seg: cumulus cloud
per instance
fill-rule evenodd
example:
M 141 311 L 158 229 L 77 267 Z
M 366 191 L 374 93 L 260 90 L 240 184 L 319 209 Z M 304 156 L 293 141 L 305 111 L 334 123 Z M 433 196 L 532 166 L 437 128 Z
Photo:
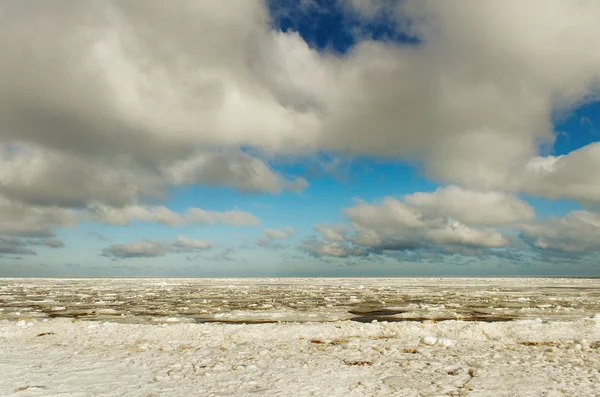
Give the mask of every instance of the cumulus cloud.
M 214 247 L 212 242 L 188 238 L 183 236 L 178 236 L 173 242 L 166 242 L 151 240 L 145 240 L 124 244 L 113 244 L 103 250 L 101 255 L 111 258 L 116 259 L 147 258 L 158 257 L 163 257 L 170 253 L 192 253 L 204 251 Z
M 457 245 L 469 247 L 476 247 L 499 248 L 508 245 L 508 239 L 496 230 L 488 229 L 476 229 L 457 222 L 449 222 L 442 228 L 433 229 L 426 232 L 426 239 L 432 243 L 444 246 L 447 245 Z
M 212 242 L 194 239 L 187 238 L 183 236 L 178 236 L 172 246 L 177 252 L 192 252 L 205 250 L 209 249 L 213 246 Z
M 298 192 L 309 186 L 305 178 L 297 178 L 293 180 L 288 180 L 273 170 L 266 162 L 239 151 L 234 152 L 201 154 L 187 160 L 176 163 L 168 169 L 168 174 L 175 185 L 183 185 L 195 184 L 214 185 L 224 185 L 231 186 L 243 191 L 252 192 L 261 192 L 278 193 L 284 190 Z
M 347 242 L 321 241 L 311 238 L 309 238 L 304 241 L 303 246 L 304 250 L 314 257 L 324 257 L 345 258 L 357 256 L 362 256 L 369 253 L 359 247 L 354 246 Z
M 169 246 L 161 242 L 148 240 L 143 240 L 145 241 L 134 242 L 127 244 L 114 244 L 106 248 L 102 252 L 103 256 L 121 259 L 138 258 L 142 258 L 161 257 L 166 255 L 169 251 Z
M 37 255 L 36 247 L 43 246 L 54 248 L 64 247 L 64 243 L 55 238 L 57 228 L 72 227 L 77 226 L 78 216 L 77 212 L 67 209 L 51 207 L 31 206 L 26 204 L 5 199 L 0 196 L 0 253 L 19 255 Z
M 279 229 L 265 229 L 264 232 L 265 236 L 271 239 L 286 239 L 290 237 L 291 235 L 295 234 L 295 232 L 294 228 L 290 227 L 285 227 L 287 228 Z
M 219 223 L 222 223 L 233 226 L 255 226 L 261 223 L 259 219 L 253 214 L 236 209 L 223 212 L 213 211 L 209 211 L 198 208 L 192 208 L 186 211 L 185 217 L 188 221 L 207 225 Z
M 221 223 L 227 224 L 233 226 L 252 226 L 260 224 L 260 220 L 253 214 L 236 209 L 222 212 L 205 210 L 198 208 L 190 208 L 182 215 L 175 212 L 164 206 L 149 206 L 147 207 L 136 205 L 121 208 L 117 208 L 102 206 L 94 206 L 86 210 L 84 214 L 86 219 L 90 221 L 99 222 L 115 225 L 130 225 L 133 221 L 154 222 L 169 226 L 178 226 L 195 223 L 206 225 Z
M 483 189 L 504 189 L 538 152 L 540 141 L 553 141 L 552 114 L 595 97 L 600 76 L 600 56 L 588 50 L 600 45 L 600 33 L 594 16 L 600 14 L 600 5 L 593 1 L 562 1 L 492 2 L 410 0 L 399 2 L 351 0 L 354 10 L 368 20 L 385 8 L 387 16 L 396 19 L 396 28 L 419 39 L 417 43 L 399 44 L 362 40 L 343 56 L 313 49 L 297 33 L 272 30 L 265 1 L 249 0 L 233 8 L 227 3 L 167 5 L 162 1 L 93 3 L 1 1 L 0 142 L 21 147 L 13 156 L 3 153 L 2 194 L 30 202 L 70 206 L 94 202 L 115 207 L 135 203 L 140 196 L 163 194 L 169 184 L 229 185 L 247 191 L 299 191 L 307 185 L 303 179 L 279 175 L 263 160 L 240 152 L 239 147 L 252 147 L 265 154 L 292 155 L 325 151 L 418 160 L 429 177 Z M 566 195 L 570 191 L 555 183 L 550 194 L 540 187 L 539 194 Z M 27 178 L 15 178 L 19 163 L 25 165 Z M 582 190 L 575 198 L 598 197 Z M 523 183 L 513 188 L 524 191 L 529 184 Z
M 58 239 L 50 238 L 26 238 L 10 236 L 4 236 L 0 235 L 0 254 L 27 255 L 37 255 L 36 246 L 43 246 L 53 248 L 60 248 L 64 247 L 64 243 Z
M 522 181 L 519 187 L 515 188 L 533 195 L 546 197 L 551 199 L 564 198 L 572 199 L 587 204 L 600 202 L 600 172 L 591 171 L 600 169 L 600 143 L 596 142 L 574 151 L 566 155 L 556 156 L 536 157 L 528 163 L 525 171 L 518 176 Z
M 30 244 L 26 241 L 22 239 L 12 237 L 0 236 L 0 254 L 23 255 L 37 255 L 37 252 L 29 247 Z
M 98 206 L 91 207 L 86 212 L 87 219 L 91 221 L 100 222 L 116 225 L 129 225 L 134 221 L 154 222 L 171 226 L 180 225 L 184 224 L 184 220 L 182 216 L 163 206 L 146 207 L 135 205 L 122 208 L 117 208 Z
M 8 198 L 25 202 L 34 205 L 70 207 L 80 207 L 100 205 L 118 207 L 130 205 L 136 202 L 140 197 L 165 198 L 168 186 L 193 185 L 197 184 L 229 186 L 243 191 L 276 193 L 286 190 L 298 192 L 307 187 L 308 183 L 303 178 L 287 179 L 272 169 L 265 161 L 238 151 L 234 153 L 202 153 L 180 160 L 170 162 L 168 166 L 137 164 L 132 158 L 114 158 L 98 159 L 62 153 L 54 150 L 35 148 L 21 144 L 0 150 L 0 193 Z
M 368 204 L 364 203 L 345 210 L 345 214 L 352 223 L 354 230 L 354 235 L 349 239 L 356 244 L 374 249 L 387 250 L 413 249 L 421 246 L 438 245 L 442 247 L 448 245 L 459 245 L 483 248 L 495 248 L 508 245 L 508 240 L 500 233 L 491 229 L 479 229 L 454 220 L 446 214 L 429 213 L 425 210 L 418 208 L 388 197 L 380 205 Z
M 55 234 L 55 229 L 59 227 L 72 227 L 77 225 L 78 215 L 75 211 L 60 208 L 48 207 L 30 206 L 22 203 L 7 200 L 0 197 L 0 235 L 5 235 L 29 237 L 53 237 Z
M 264 235 L 257 241 L 257 245 L 258 245 L 264 248 L 278 249 L 282 249 L 287 247 L 287 245 L 277 240 L 283 240 L 288 239 L 296 233 L 294 227 L 286 227 L 282 229 L 264 229 L 263 232 Z
M 335 241 L 339 242 L 344 240 L 343 234 L 347 231 L 347 227 L 341 225 L 333 226 L 322 224 L 314 225 L 314 229 L 322 236 L 324 240 L 331 241 Z
M 269 95 L 243 76 L 245 65 L 243 49 L 268 34 L 266 11 L 261 1 L 251 1 L 233 11 L 227 6 L 165 7 L 158 1 L 138 6 L 114 3 L 94 4 L 85 1 L 72 8 L 62 1 L 51 5 L 27 2 L 17 5 L 3 0 L 0 4 L 2 31 L 0 46 L 6 57 L 0 70 L 0 143 L 5 146 L 0 156 L 0 195 L 37 205 L 80 207 L 95 204 L 117 207 L 134 204 L 142 197 L 163 197 L 170 185 L 204 184 L 229 186 L 246 191 L 279 192 L 283 190 L 300 191 L 308 185 L 303 178 L 286 178 L 273 170 L 265 160 L 243 153 L 238 147 L 251 139 L 231 137 L 231 134 L 261 134 L 249 121 L 259 118 L 270 122 L 269 106 L 249 103 L 247 95 L 256 91 L 259 98 Z M 36 29 L 23 30 L 21 23 L 35 23 Z M 29 51 L 14 51 L 16 41 Z M 185 38 L 190 35 L 199 37 L 192 42 Z
M 81 208 L 94 203 L 101 203 L 112 206 L 122 206 L 136 201 L 139 196 L 160 197 L 164 192 L 164 186 L 158 176 L 139 168 L 133 161 L 115 158 L 96 159 L 79 154 L 70 154 L 51 149 L 26 145 L 12 145 L 9 149 L 3 148 L 0 152 L 0 193 L 6 197 L 33 205 Z
M 546 220 L 534 222 L 522 226 L 521 234 L 523 239 L 537 249 L 543 252 L 564 252 L 574 254 L 584 254 L 594 252 L 600 252 L 600 214 L 587 211 L 573 211 L 562 217 L 553 217 Z
M 600 203 L 599 165 L 600 143 L 593 143 L 560 157 L 539 150 L 554 139 L 552 116 L 597 98 L 600 90 L 600 52 L 589 50 L 600 46 L 599 1 L 511 1 L 361 0 L 344 0 L 345 9 L 368 22 L 384 14 L 398 32 L 416 39 L 408 44 L 361 39 L 344 54 L 312 48 L 298 33 L 275 30 L 265 1 L 215 2 L 168 4 L 163 1 L 123 2 L 0 0 L 0 235 L 20 250 L 21 238 L 52 238 L 57 228 L 75 226 L 81 210 L 92 220 L 123 226 L 138 220 L 168 225 L 199 224 L 258 225 L 257 217 L 239 210 L 220 212 L 192 209 L 182 215 L 161 206 L 145 207 L 139 203 L 164 201 L 172 187 L 191 185 L 226 186 L 246 192 L 299 192 L 309 185 L 302 177 L 277 172 L 276 159 L 324 153 L 340 156 L 369 156 L 405 160 L 420 166 L 427 178 L 463 186 L 405 196 L 402 201 L 388 198 L 378 205 L 362 204 L 345 211 L 351 230 L 338 230 L 326 225 L 317 230 L 325 238 L 314 250 L 342 257 L 353 250 L 412 249 L 419 247 L 502 247 L 510 242 L 495 227 L 533 220 L 533 210 L 512 193 L 577 200 L 585 204 Z M 114 256 L 154 255 L 163 251 L 148 242 L 132 246 L 116 246 Z M 539 245 L 560 246 L 551 236 L 541 235 Z M 310 11 L 314 2 L 303 0 L 303 9 Z M 541 231 L 526 231 L 534 242 Z
M 533 209 L 526 203 L 514 196 L 499 192 L 485 192 L 465 190 L 454 186 L 447 186 L 430 193 L 417 193 L 405 196 L 403 201 L 390 197 L 385 198 L 379 204 L 359 203 L 355 206 L 344 210 L 344 214 L 351 223 L 351 227 L 343 225 L 316 225 L 315 230 L 321 235 L 321 239 L 312 238 L 305 241 L 304 248 L 313 255 L 340 257 L 359 256 L 371 253 L 380 253 L 406 251 L 438 251 L 444 253 L 480 253 L 484 250 L 507 247 L 511 243 L 510 238 L 491 226 L 517 225 L 531 220 L 534 216 Z
M 534 209 L 527 203 L 512 195 L 498 191 L 476 191 L 464 189 L 456 186 L 439 187 L 434 193 L 416 193 L 404 196 L 404 201 L 412 206 L 416 207 L 431 215 L 446 216 L 469 225 L 490 226 L 496 226 L 527 221 L 535 218 Z

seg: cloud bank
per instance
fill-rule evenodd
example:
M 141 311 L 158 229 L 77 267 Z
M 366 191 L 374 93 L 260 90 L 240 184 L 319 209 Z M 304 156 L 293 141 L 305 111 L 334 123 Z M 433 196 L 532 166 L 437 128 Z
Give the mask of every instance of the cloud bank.
M 491 2 L 460 0 L 340 1 L 341 9 L 366 23 L 385 14 L 396 31 L 416 40 L 404 42 L 376 41 L 360 36 L 345 54 L 312 47 L 296 31 L 281 32 L 264 1 L 183 3 L 173 4 L 155 0 L 132 2 L 0 0 L 0 212 L 0 234 L 3 253 L 30 254 L 34 251 L 27 239 L 54 238 L 58 228 L 77 226 L 82 212 L 92 221 L 124 226 L 139 220 L 173 226 L 188 224 L 258 225 L 256 216 L 237 210 L 222 213 L 193 209 L 181 215 L 163 206 L 173 188 L 198 185 L 227 187 L 248 193 L 302 192 L 310 184 L 303 176 L 283 174 L 272 164 L 324 153 L 350 158 L 364 156 L 411 162 L 433 181 L 455 185 L 432 193 L 416 193 L 399 200 L 388 198 L 377 204 L 363 203 L 344 211 L 350 229 L 318 226 L 322 239 L 312 241 L 307 249 L 315 254 L 342 256 L 367 252 L 428 247 L 448 251 L 458 249 L 496 249 L 510 246 L 511 238 L 502 228 L 517 228 L 532 247 L 573 252 L 598 250 L 593 241 L 599 227 L 592 212 L 576 212 L 561 218 L 535 222 L 533 209 L 516 195 L 571 199 L 588 206 L 600 203 L 600 173 L 589 171 L 600 169 L 600 143 L 593 143 L 561 156 L 544 150 L 554 142 L 553 117 L 598 98 L 600 75 L 600 30 L 597 22 L 600 2 L 557 0 Z M 164 255 L 171 249 L 148 241 L 129 245 L 114 245 L 106 254 L 119 257 Z M 265 231 L 266 243 L 282 235 Z
M 164 242 L 152 240 L 146 240 L 134 242 L 126 244 L 114 244 L 102 250 L 102 255 L 110 258 L 117 259 L 151 258 L 162 257 L 170 253 L 196 253 L 210 249 L 214 246 L 212 242 L 188 238 L 183 236 L 179 236 L 172 242 Z

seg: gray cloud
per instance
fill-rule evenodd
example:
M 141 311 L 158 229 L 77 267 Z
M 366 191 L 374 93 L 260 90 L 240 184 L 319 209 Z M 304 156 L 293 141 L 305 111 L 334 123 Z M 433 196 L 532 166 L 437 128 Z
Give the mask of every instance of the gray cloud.
M 218 109 L 231 99 L 224 96 L 225 76 L 209 77 L 210 69 L 227 71 L 235 79 L 236 56 L 248 33 L 265 34 L 266 14 L 260 2 L 249 2 L 233 15 L 229 7 L 216 6 L 196 8 L 165 7 L 158 1 L 141 5 L 82 2 L 73 8 L 61 3 L 50 5 L 27 1 L 18 5 L 2 0 L 2 37 L 0 47 L 6 57 L 0 70 L 0 143 L 11 144 L 11 150 L 3 150 L 0 156 L 0 195 L 36 205 L 79 207 L 96 204 L 118 207 L 136 203 L 141 197 L 163 198 L 168 186 L 183 184 L 225 185 L 247 191 L 299 191 L 308 185 L 302 178 L 288 180 L 276 172 L 263 160 L 252 157 L 236 149 L 242 142 L 236 139 L 229 143 L 219 138 L 230 119 L 233 123 L 244 122 L 232 109 Z M 14 51 L 16 40 L 29 51 Z M 36 25 L 34 29 L 22 30 L 22 23 Z M 187 41 L 188 33 L 198 37 L 194 42 Z M 175 51 L 166 63 L 165 52 Z M 214 28 L 219 32 L 215 35 L 207 34 Z M 235 26 L 229 34 L 225 26 Z
M 430 193 L 416 193 L 404 196 L 403 201 L 388 197 L 378 204 L 359 203 L 354 207 L 345 209 L 344 214 L 352 225 L 316 225 L 315 230 L 320 234 L 321 239 L 312 238 L 305 241 L 303 247 L 308 252 L 317 256 L 345 257 L 411 251 L 434 252 L 449 254 L 478 255 L 486 253 L 490 250 L 509 247 L 512 243 L 511 238 L 491 226 L 509 225 L 516 226 L 532 220 L 535 214 L 529 205 L 516 197 L 502 192 L 486 192 L 465 190 L 454 186 L 447 186 Z
M 146 240 L 134 242 L 126 244 L 113 244 L 103 250 L 100 255 L 115 259 L 149 258 L 165 256 L 170 253 L 191 253 L 204 251 L 213 247 L 213 242 L 192 239 L 182 236 L 178 236 L 173 242 L 165 242 L 146 239 Z
M 170 226 L 183 225 L 185 221 L 182 216 L 163 206 L 146 207 L 137 205 L 127 206 L 128 207 L 119 208 L 100 206 L 94 206 L 86 210 L 84 214 L 85 218 L 92 221 L 116 225 L 129 225 L 134 221 L 155 222 Z
M 44 239 L 40 241 L 41 245 L 53 248 L 61 248 L 65 247 L 65 244 L 61 241 L 57 239 L 51 238 L 47 238 L 49 239 Z
M 145 241 L 134 242 L 127 244 L 114 244 L 106 248 L 102 252 L 103 256 L 119 259 L 144 258 L 161 257 L 166 255 L 170 248 L 164 243 L 156 241 L 145 240 Z
M 344 56 L 312 50 L 297 34 L 272 31 L 264 1 L 250 0 L 232 9 L 227 3 L 171 6 L 159 1 L 98 3 L 83 1 L 74 6 L 63 2 L 1 1 L 0 141 L 18 148 L 13 154 L 3 152 L 2 195 L 39 205 L 82 206 L 92 203 L 116 206 L 136 203 L 140 196 L 161 196 L 170 184 L 230 185 L 245 191 L 298 191 L 306 186 L 305 180 L 278 175 L 264 160 L 239 152 L 239 147 L 252 147 L 264 154 L 292 155 L 323 151 L 418 160 L 430 177 L 482 189 L 529 190 L 528 180 L 512 181 L 538 154 L 539 141 L 553 141 L 552 114 L 594 97 L 600 77 L 600 57 L 588 51 L 600 45 L 600 31 L 593 16 L 600 12 L 597 2 L 531 1 L 507 7 L 501 2 L 439 1 L 351 1 L 357 14 L 367 19 L 379 14 L 383 4 L 389 17 L 397 16 L 396 27 L 420 40 L 418 45 L 400 45 L 363 40 Z M 553 182 L 553 188 L 530 189 L 532 194 L 599 200 L 600 193 L 592 187 L 573 191 Z M 23 170 L 27 178 L 15 178 L 17 165 L 27 163 Z
M 286 239 L 292 236 L 295 232 L 294 228 L 290 227 L 286 227 L 282 229 L 266 229 L 263 231 L 266 237 L 270 239 Z
M 29 243 L 22 239 L 0 236 L 0 254 L 21 255 L 37 255 L 37 252 L 29 247 Z
M 63 248 L 65 244 L 61 241 L 53 238 L 25 238 L 10 236 L 4 236 L 0 235 L 0 254 L 25 255 L 37 255 L 36 246 L 43 246 L 53 248 Z
M 265 162 L 239 151 L 224 153 L 213 153 L 201 154 L 185 161 L 179 162 L 170 167 L 168 171 L 170 178 L 174 184 L 182 185 L 195 184 L 231 186 L 243 191 L 252 192 L 261 192 L 278 193 L 284 190 L 298 192 L 309 186 L 304 178 L 297 178 L 293 180 L 287 180 L 275 171 Z
M 171 225 L 196 224 L 259 225 L 259 218 L 239 210 L 220 212 L 192 209 L 182 215 L 156 204 L 166 199 L 171 187 L 191 185 L 226 186 L 246 192 L 298 192 L 307 187 L 307 180 L 275 171 L 275 159 L 295 159 L 327 151 L 336 157 L 368 156 L 406 160 L 419 165 L 428 178 L 462 186 L 406 196 L 403 200 L 387 199 L 378 205 L 362 203 L 344 212 L 351 225 L 346 230 L 322 224 L 317 230 L 324 238 L 307 243 L 306 249 L 314 254 L 344 257 L 370 252 L 439 249 L 449 252 L 473 252 L 510 246 L 511 240 L 496 227 L 522 223 L 522 238 L 537 249 L 570 252 L 595 251 L 593 216 L 577 213 L 545 223 L 533 221 L 533 209 L 510 194 L 523 192 L 535 196 L 573 199 L 591 207 L 600 201 L 599 163 L 600 143 L 594 143 L 562 156 L 551 156 L 539 149 L 554 140 L 552 115 L 597 98 L 600 88 L 600 53 L 589 50 L 600 46 L 600 3 L 592 1 L 491 2 L 415 0 L 400 1 L 346 0 L 347 9 L 367 22 L 385 13 L 399 32 L 419 39 L 417 45 L 361 40 L 345 55 L 312 49 L 297 33 L 273 30 L 264 0 L 246 0 L 233 7 L 225 2 L 172 6 L 162 1 L 126 2 L 0 0 L 0 237 L 6 254 L 34 254 L 33 246 L 54 237 L 58 228 L 77 226 L 82 210 L 89 220 L 119 225 L 142 221 Z M 143 242 L 109 247 L 104 254 L 117 258 L 166 255 L 173 246 Z M 278 245 L 275 231 L 265 235 L 264 244 Z M 302 9 L 314 10 L 315 2 L 303 0 Z
M 324 257 L 345 258 L 359 256 L 364 256 L 370 254 L 367 249 L 353 245 L 349 242 L 326 241 L 328 240 L 321 241 L 314 238 L 306 238 L 301 248 L 310 255 L 317 257 Z
M 178 236 L 174 243 L 172 244 L 172 248 L 178 252 L 192 252 L 201 251 L 209 249 L 213 247 L 213 243 L 211 242 L 187 238 L 183 236 Z
M 260 220 L 253 214 L 236 209 L 222 212 L 218 211 L 210 211 L 197 208 L 190 208 L 182 215 L 173 211 L 166 207 L 162 206 L 145 206 L 134 205 L 120 208 L 101 206 L 94 206 L 89 208 L 84 212 L 84 216 L 87 220 L 109 224 L 126 226 L 135 221 L 154 222 L 170 226 L 182 226 L 188 224 L 196 223 L 206 225 L 222 223 L 234 226 L 254 226 L 260 224 Z
M 236 209 L 222 212 L 214 211 L 209 211 L 198 208 L 192 208 L 186 211 L 185 217 L 188 221 L 207 225 L 219 223 L 223 223 L 232 226 L 255 226 L 261 223 L 259 219 L 253 214 Z
M 0 197 L 0 235 L 7 235 L 29 237 L 54 237 L 54 228 L 61 227 L 71 227 L 76 226 L 78 217 L 75 211 L 60 208 L 48 207 L 31 206 L 21 203 L 7 200 Z
M 77 225 L 77 212 L 67 209 L 50 207 L 30 206 L 22 203 L 6 200 L 0 196 L 0 253 L 19 255 L 37 255 L 36 246 L 44 246 L 54 248 L 64 248 L 64 243 L 54 237 L 56 233 L 55 229 L 63 227 L 73 227 Z
M 600 214 L 587 211 L 573 211 L 562 217 L 553 217 L 546 220 L 533 222 L 521 226 L 521 237 L 532 246 L 542 252 L 549 254 L 567 253 L 571 255 L 582 255 L 596 252 L 600 252 Z
M 261 247 L 266 248 L 273 249 L 277 250 L 286 248 L 289 246 L 280 240 L 285 240 L 291 238 L 295 233 L 295 229 L 291 227 L 286 227 L 282 229 L 264 229 L 263 232 L 264 235 L 258 240 L 256 244 Z

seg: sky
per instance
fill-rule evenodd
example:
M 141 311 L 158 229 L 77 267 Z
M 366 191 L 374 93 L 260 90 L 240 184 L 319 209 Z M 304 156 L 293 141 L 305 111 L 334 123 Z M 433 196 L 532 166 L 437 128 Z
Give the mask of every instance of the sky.
M 171 276 L 180 277 L 259 276 L 600 276 L 600 51 L 600 2 L 593 0 L 498 0 L 320 0 L 134 1 L 0 0 L 0 273 L 0 277 Z

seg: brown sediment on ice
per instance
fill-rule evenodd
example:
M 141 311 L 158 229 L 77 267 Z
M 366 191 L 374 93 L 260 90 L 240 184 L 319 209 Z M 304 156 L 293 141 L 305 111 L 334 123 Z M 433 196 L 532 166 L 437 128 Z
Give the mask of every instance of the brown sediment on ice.
M 490 323 L 495 322 L 507 322 L 515 320 L 515 317 L 505 316 L 495 316 L 472 314 L 474 315 L 448 316 L 433 317 L 419 316 L 413 316 L 397 317 L 377 315 L 366 315 L 350 318 L 350 321 L 365 323 L 369 323 L 374 321 L 397 322 L 431 322 L 454 321 L 479 322 L 486 322 Z
M 518 343 L 521 345 L 526 346 L 537 346 L 552 347 L 556 347 L 560 346 L 560 342 L 554 341 L 523 341 Z
M 367 309 L 354 309 L 349 311 L 350 314 L 365 316 L 369 315 L 372 316 L 385 316 L 401 314 L 406 313 L 411 311 L 407 309 L 377 309 L 373 310 Z

